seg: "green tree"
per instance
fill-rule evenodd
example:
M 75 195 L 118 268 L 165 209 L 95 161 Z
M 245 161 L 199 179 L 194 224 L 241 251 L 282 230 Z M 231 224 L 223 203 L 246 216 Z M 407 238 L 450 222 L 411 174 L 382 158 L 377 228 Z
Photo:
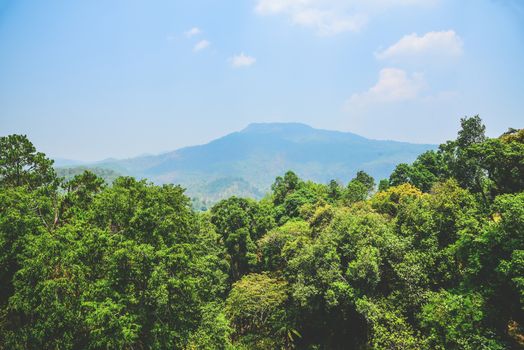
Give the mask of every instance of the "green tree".
M 478 115 L 473 117 L 461 119 L 461 129 L 459 130 L 457 139 L 453 142 L 449 142 L 440 148 L 443 153 L 447 153 L 444 157 L 448 159 L 448 162 L 451 173 L 461 186 L 466 188 L 475 193 L 480 193 L 485 203 L 487 202 L 484 183 L 484 173 L 478 158 L 471 157 L 467 154 L 469 148 L 482 143 L 486 140 L 485 131 L 485 127 Z
M 390 176 L 389 180 L 389 184 L 392 186 L 398 186 L 405 183 L 411 183 L 411 168 L 408 164 L 404 163 L 400 163 L 402 164 L 398 164 Z
M 388 189 L 390 185 L 390 183 L 389 179 L 381 179 L 378 186 L 378 190 L 379 192 L 384 191 Z
M 369 194 L 374 190 L 375 186 L 375 182 L 374 178 L 365 172 L 361 170 L 359 171 L 358 171 L 356 175 L 352 181 L 357 181 L 363 184 L 366 188 Z
M 80 349 L 85 348 L 185 348 L 209 319 L 221 319 L 218 309 L 211 306 L 224 295 L 226 278 L 223 250 L 219 243 L 219 238 L 205 216 L 198 216 L 191 210 L 189 201 L 180 187 L 169 185 L 159 187 L 129 178 L 116 179 L 113 187 L 100 189 L 98 193 L 90 193 L 88 201 L 72 201 L 68 223 L 47 229 L 42 223 L 39 231 L 27 233 L 17 270 L 12 278 L 13 292 L 2 312 L 0 336 L 7 348 L 41 349 L 46 348 Z M 216 327 L 210 341 L 218 337 L 227 338 L 227 327 Z
M 255 242 L 274 226 L 274 222 L 271 215 L 270 208 L 253 200 L 232 197 L 218 203 L 211 208 L 211 221 L 215 226 L 223 241 L 230 259 L 230 263 L 231 269 L 230 274 L 232 281 L 236 281 L 245 274 L 255 269 L 258 262 L 256 252 L 257 248 Z
M 248 274 L 234 284 L 226 302 L 226 313 L 234 330 L 233 339 L 246 347 L 253 349 L 274 349 L 288 347 L 293 334 L 287 324 L 286 305 L 288 297 L 286 281 L 274 278 L 266 274 Z
M 343 192 L 342 186 L 335 180 L 331 180 L 328 184 L 328 195 L 327 193 L 328 199 L 332 202 L 334 202 L 340 199 Z
M 479 165 L 486 173 L 488 178 L 492 185 L 490 187 L 490 193 L 492 197 L 500 194 L 520 192 L 524 190 L 524 141 L 513 140 L 507 137 L 505 138 L 491 139 L 487 140 L 482 143 L 472 145 L 466 152 L 468 158 L 478 159 Z
M 375 179 L 363 171 L 358 171 L 355 177 L 349 182 L 344 195 L 344 199 L 346 204 L 350 204 L 362 201 L 368 198 L 373 191 L 375 187 Z
M 428 339 L 432 349 L 504 349 L 505 347 L 494 335 L 484 328 L 482 323 L 484 316 L 483 310 L 484 306 L 484 301 L 481 295 L 474 293 L 470 293 L 463 295 L 443 290 L 437 293 L 430 293 L 427 304 L 423 307 L 420 317 L 421 326 L 429 335 Z
M 298 188 L 301 182 L 298 176 L 292 171 L 288 171 L 283 177 L 277 177 L 271 188 L 273 192 L 274 204 L 278 205 L 283 203 L 286 196 Z
M 56 175 L 53 168 L 53 161 L 46 158 L 43 153 L 37 152 L 35 148 L 25 135 L 15 135 L 17 134 L 4 137 L 0 137 L 0 186 L 7 187 L 22 186 L 26 186 L 30 189 L 35 189 L 41 186 L 53 184 L 56 180 Z

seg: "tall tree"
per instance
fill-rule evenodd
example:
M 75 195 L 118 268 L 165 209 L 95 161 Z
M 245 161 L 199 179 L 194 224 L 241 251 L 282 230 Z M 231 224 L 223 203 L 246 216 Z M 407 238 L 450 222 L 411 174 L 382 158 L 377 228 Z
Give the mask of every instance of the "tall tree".
M 27 186 L 31 189 L 46 185 L 52 184 L 56 179 L 56 175 L 53 166 L 53 161 L 49 159 L 42 152 L 37 152 L 35 148 L 25 135 L 17 135 L 15 134 L 4 137 L 0 137 L 0 186 Z

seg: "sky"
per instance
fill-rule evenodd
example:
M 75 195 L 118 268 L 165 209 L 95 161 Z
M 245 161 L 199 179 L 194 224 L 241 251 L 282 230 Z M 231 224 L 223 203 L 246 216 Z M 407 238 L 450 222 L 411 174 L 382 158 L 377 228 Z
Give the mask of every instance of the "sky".
M 516 0 L 107 0 L 0 0 L 0 135 L 15 133 L 26 134 L 38 149 L 51 156 L 86 161 L 159 153 L 206 142 L 242 128 L 253 122 L 302 122 L 318 128 L 355 132 L 365 137 L 423 143 L 440 143 L 455 137 L 461 117 L 479 114 L 486 124 L 488 135 L 496 137 L 509 127 L 524 128 L 524 1 Z

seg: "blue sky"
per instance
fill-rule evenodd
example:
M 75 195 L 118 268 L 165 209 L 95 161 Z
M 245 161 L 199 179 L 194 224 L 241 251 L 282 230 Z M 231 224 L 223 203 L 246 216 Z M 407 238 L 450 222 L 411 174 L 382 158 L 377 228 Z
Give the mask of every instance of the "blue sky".
M 51 156 L 83 160 L 94 160 L 110 157 L 127 157 L 145 153 L 157 153 L 204 142 L 242 128 L 252 122 L 303 122 L 315 127 L 355 132 L 367 137 L 436 144 L 455 136 L 460 116 L 480 114 L 493 137 L 511 127 L 522 128 L 524 119 L 524 6 L 517 0 L 246 0 L 239 1 L 123 0 L 56 1 L 0 0 L 0 134 L 26 133 L 37 147 Z

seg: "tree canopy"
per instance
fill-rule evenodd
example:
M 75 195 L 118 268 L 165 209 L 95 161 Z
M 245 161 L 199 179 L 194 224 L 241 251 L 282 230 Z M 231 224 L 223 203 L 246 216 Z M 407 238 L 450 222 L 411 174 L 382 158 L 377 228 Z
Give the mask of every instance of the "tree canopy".
M 158 185 L 128 177 L 118 177 L 111 185 L 89 170 L 66 179 L 57 177 L 51 160 L 37 150 L 24 135 L 0 137 L 0 349 L 323 349 L 523 349 L 524 343 L 524 130 L 511 129 L 497 138 L 487 138 L 480 117 L 463 118 L 457 138 L 419 156 L 412 164 L 399 164 L 389 178 L 379 182 L 360 170 L 347 185 L 333 180 L 324 185 L 307 181 L 291 171 L 276 179 L 269 193 L 261 200 L 233 197 L 220 201 L 204 212 L 196 212 L 180 185 Z

